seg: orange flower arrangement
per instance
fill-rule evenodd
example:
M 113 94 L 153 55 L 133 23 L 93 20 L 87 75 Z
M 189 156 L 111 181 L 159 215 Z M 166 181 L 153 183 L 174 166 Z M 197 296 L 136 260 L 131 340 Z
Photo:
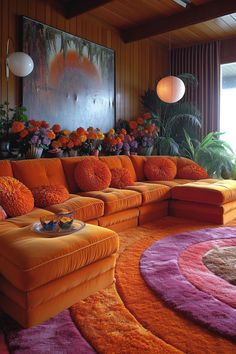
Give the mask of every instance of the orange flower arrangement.
M 24 131 L 25 126 L 23 122 L 18 121 L 14 121 L 12 125 L 12 129 L 11 127 L 12 133 L 14 133 L 15 134 L 21 132 L 23 129 Z
M 138 143 L 140 147 L 150 147 L 154 145 L 156 140 L 158 136 L 159 129 L 152 121 L 152 117 L 151 113 L 147 112 L 148 113 L 144 113 L 142 117 L 139 117 L 134 120 L 129 121 L 128 124 L 130 131 L 133 137 L 134 136 Z

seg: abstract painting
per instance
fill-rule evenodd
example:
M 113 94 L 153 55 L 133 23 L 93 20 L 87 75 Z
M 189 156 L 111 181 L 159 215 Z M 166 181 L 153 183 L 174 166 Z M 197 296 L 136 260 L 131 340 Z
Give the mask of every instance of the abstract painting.
M 23 50 L 31 56 L 34 62 L 34 69 L 32 73 L 23 79 L 23 104 L 27 109 L 28 115 L 31 119 L 42 120 L 46 120 L 51 124 L 58 123 L 64 129 L 74 130 L 80 126 L 86 128 L 91 126 L 101 128 L 105 133 L 115 125 L 115 55 L 113 50 L 30 19 L 23 16 Z

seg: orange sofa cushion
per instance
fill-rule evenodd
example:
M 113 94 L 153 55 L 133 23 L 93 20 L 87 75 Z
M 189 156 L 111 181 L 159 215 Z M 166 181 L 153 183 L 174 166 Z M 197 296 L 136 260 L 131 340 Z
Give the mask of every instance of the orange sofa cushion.
M 236 181 L 232 180 L 219 180 L 216 182 L 210 182 L 210 184 L 206 178 L 205 182 L 204 180 L 190 183 L 180 186 L 173 187 L 171 190 L 171 194 L 172 198 L 178 200 L 189 201 L 208 204 L 215 205 L 221 205 L 227 203 L 232 202 L 236 200 Z
M 118 235 L 113 231 L 93 225 L 86 224 L 86 226 L 78 233 L 57 237 L 52 237 L 46 234 L 38 234 L 32 231 L 30 226 L 23 228 L 19 228 L 11 229 L 11 232 L 3 232 L 1 236 L 0 261 L 0 267 L 2 275 L 12 283 L 17 288 L 25 292 L 39 287 L 63 276 L 74 272 L 88 265 L 111 255 L 117 251 L 119 242 Z M 88 271 L 86 279 L 89 279 L 90 274 Z
M 172 180 L 175 178 L 177 170 L 175 163 L 170 160 L 170 159 L 162 157 L 153 157 L 146 160 L 144 167 L 144 174 L 148 180 Z
M 111 180 L 110 187 L 114 188 L 118 188 L 121 189 L 127 187 L 125 186 L 129 186 L 134 185 L 134 182 L 128 169 L 124 168 L 115 168 L 111 169 Z
M 142 205 L 158 201 L 161 201 L 170 198 L 170 188 L 167 186 L 159 184 L 154 184 L 142 182 L 135 182 L 134 186 L 129 186 L 125 188 L 131 190 L 141 193 L 142 197 Z
M 7 215 L 12 217 L 26 214 L 32 210 L 34 206 L 34 201 L 33 196 L 30 190 L 22 183 L 15 178 L 6 176 L 2 176 L 0 179 L 0 204 L 4 209 Z
M 60 159 L 56 158 L 51 159 L 41 158 L 43 159 L 38 159 L 15 161 L 11 161 L 14 177 L 18 179 L 26 185 L 29 189 L 43 185 L 63 185 L 67 188 L 67 185 L 64 173 Z
M 61 158 L 61 161 L 66 178 L 68 184 L 69 192 L 71 193 L 75 193 L 78 191 L 78 187 L 75 179 L 74 172 L 78 162 L 82 160 L 86 159 L 89 157 L 87 156 L 75 156 L 77 157 L 73 157 Z M 97 157 L 93 157 L 91 156 L 88 158 L 92 159 L 97 159 Z
M 69 193 L 66 187 L 62 185 L 45 185 L 47 186 L 42 186 L 36 187 L 31 189 L 34 198 L 35 204 L 36 207 L 43 208 L 52 205 L 62 203 L 68 199 L 69 199 Z
M 13 173 L 11 164 L 9 160 L 0 160 L 0 176 L 8 176 L 13 177 Z
M 137 207 L 142 204 L 142 198 L 141 194 L 134 191 L 129 190 L 125 189 L 119 189 L 107 188 L 106 190 L 102 191 L 81 192 L 80 195 L 85 196 L 96 198 L 102 200 L 104 203 L 104 214 L 107 215 L 115 213 L 119 211 L 120 211 L 132 208 Z
M 197 180 L 207 178 L 209 178 L 209 176 L 206 170 L 202 167 L 198 165 L 192 164 L 188 164 L 178 169 L 178 174 L 177 172 L 178 178 Z
M 79 220 L 86 221 L 96 219 L 104 215 L 104 202 L 99 199 L 92 198 L 86 197 L 81 197 L 77 195 L 73 195 L 71 194 L 68 200 L 67 200 L 62 203 L 57 204 L 49 206 L 46 209 L 54 213 L 57 213 L 64 209 L 71 211 L 74 211 L 74 217 Z
M 87 158 L 78 162 L 76 167 L 74 173 L 75 180 L 78 186 L 81 191 L 96 191 L 103 190 L 109 187 L 111 180 L 111 173 L 108 167 L 104 162 L 94 159 Z
M 9 218 L 8 217 L 7 221 L 9 225 L 14 225 L 18 227 L 25 227 L 33 224 L 34 223 L 39 221 L 40 219 L 40 217 L 53 215 L 51 214 L 54 214 L 44 209 L 36 208 L 33 209 L 33 210 L 25 215 Z
M 145 156 L 131 155 L 130 158 L 133 164 L 137 178 L 138 181 L 143 181 L 145 180 L 144 169 L 145 162 L 149 159 L 154 158 L 151 156 Z M 177 170 L 183 166 L 189 164 L 197 164 L 191 160 L 187 158 L 175 156 L 160 156 L 166 158 L 167 158 L 173 162 L 177 166 Z
M 99 157 L 99 160 L 106 163 L 108 166 L 110 170 L 116 168 L 124 168 L 128 169 L 133 180 L 135 182 L 137 179 L 134 167 L 131 160 L 128 156 L 124 155 L 117 155 L 115 156 L 103 156 Z

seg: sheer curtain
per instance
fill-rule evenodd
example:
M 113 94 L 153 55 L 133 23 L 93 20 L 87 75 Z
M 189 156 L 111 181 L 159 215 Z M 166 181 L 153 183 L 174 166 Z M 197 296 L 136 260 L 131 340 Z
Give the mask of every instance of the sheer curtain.
M 209 132 L 219 130 L 219 113 L 220 91 L 220 41 L 211 42 L 195 45 L 190 47 L 173 49 L 171 52 L 171 71 L 174 76 L 183 73 L 191 73 L 198 79 L 198 87 L 194 89 L 190 87 L 188 88 L 185 96 L 185 100 L 193 102 L 201 112 L 202 122 L 202 135 L 204 136 Z

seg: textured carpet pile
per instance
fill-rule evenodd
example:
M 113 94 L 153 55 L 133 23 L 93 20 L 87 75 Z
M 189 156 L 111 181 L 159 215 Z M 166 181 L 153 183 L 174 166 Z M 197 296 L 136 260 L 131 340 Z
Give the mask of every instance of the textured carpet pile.
M 190 231 L 203 229 L 215 226 L 186 220 L 167 217 L 141 227 L 127 230 L 119 233 L 121 242 L 120 256 L 117 262 L 116 273 L 116 284 L 95 294 L 71 307 L 69 311 L 65 311 L 42 324 L 31 329 L 22 329 L 5 315 L 1 315 L 0 334 L 0 353 L 5 354 L 9 352 L 16 354 L 69 354 L 92 353 L 96 352 L 107 354 L 119 353 L 130 354 L 150 354 L 181 353 L 210 354 L 219 353 L 230 354 L 236 351 L 236 345 L 232 334 L 231 338 L 226 338 L 225 334 L 217 332 L 208 325 L 198 322 L 193 318 L 179 309 L 174 308 L 175 304 L 164 299 L 162 294 L 153 291 L 143 278 L 139 268 L 140 264 L 140 258 L 145 251 L 156 244 L 156 240 L 167 240 L 170 235 L 182 234 Z M 210 260 L 212 248 L 205 247 L 204 252 L 198 251 L 199 259 L 204 261 L 191 264 L 196 272 L 199 266 L 204 267 L 216 277 L 234 288 L 234 285 L 219 274 L 220 266 L 212 263 Z M 196 279 L 188 279 L 186 273 L 184 276 L 192 287 L 207 294 L 208 290 L 200 288 L 206 284 L 195 284 Z M 181 259 L 181 274 L 189 260 L 189 256 L 186 252 Z M 226 226 L 236 226 L 236 222 Z M 220 290 L 218 296 L 224 296 Z M 229 248 L 223 245 L 222 249 Z M 232 298 L 227 301 L 233 301 L 233 292 Z M 215 297 L 215 301 L 221 301 Z M 211 266 L 215 269 L 213 273 Z

